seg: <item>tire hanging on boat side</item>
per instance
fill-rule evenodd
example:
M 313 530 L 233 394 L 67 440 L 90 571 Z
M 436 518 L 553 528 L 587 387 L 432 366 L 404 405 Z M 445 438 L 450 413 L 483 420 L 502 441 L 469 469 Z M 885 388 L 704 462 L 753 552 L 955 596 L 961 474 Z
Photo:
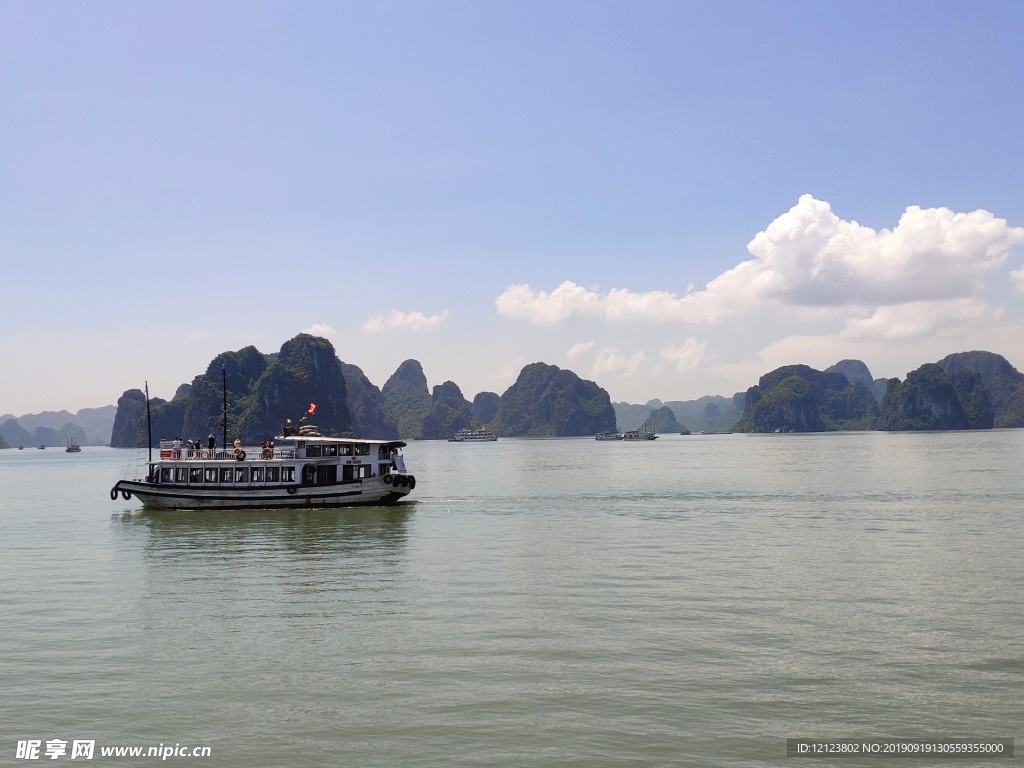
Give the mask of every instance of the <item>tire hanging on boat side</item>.
M 110 497 L 112 501 L 116 501 L 118 496 L 118 490 L 116 486 L 111 489 L 110 493 Z

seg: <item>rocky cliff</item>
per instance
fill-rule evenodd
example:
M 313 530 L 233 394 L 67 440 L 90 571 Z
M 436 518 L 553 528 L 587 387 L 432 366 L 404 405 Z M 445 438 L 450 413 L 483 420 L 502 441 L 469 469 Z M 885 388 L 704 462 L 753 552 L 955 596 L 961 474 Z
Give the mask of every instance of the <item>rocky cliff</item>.
M 791 431 L 798 432 L 873 429 L 878 417 L 879 409 L 870 390 L 863 383 L 851 384 L 842 373 L 818 371 L 805 365 L 792 365 L 782 367 L 762 376 L 758 384 L 747 391 L 742 421 L 736 426 L 736 431 L 759 432 Z
M 283 344 L 277 359 L 270 362 L 255 384 L 237 424 L 236 431 L 245 443 L 255 443 L 278 434 L 288 419 L 297 419 L 309 404 L 316 404 L 315 417 L 310 417 L 310 423 L 316 424 L 325 435 L 335 436 L 354 435 L 351 416 L 347 404 L 346 386 L 341 364 L 331 343 L 326 339 L 306 334 L 301 334 Z
M 16 446 L 26 446 L 32 444 L 32 435 L 20 425 L 17 419 L 12 417 L 3 422 L 0 426 L 0 439 L 4 439 L 9 445 Z
M 472 415 L 475 423 L 482 426 L 487 424 L 493 420 L 497 414 L 500 403 L 500 396 L 492 392 L 484 391 L 477 394 L 474 398 L 472 406 Z
M 497 434 L 505 436 L 574 436 L 591 435 L 604 430 L 614 430 L 616 424 L 614 411 L 607 392 L 592 381 L 583 380 L 571 371 L 537 362 L 524 367 L 513 385 L 502 394 L 498 411 L 489 428 Z
M 672 409 L 666 405 L 651 411 L 644 420 L 649 431 L 664 434 L 688 433 L 690 432 L 679 424 Z
M 826 369 L 825 373 L 836 372 L 842 373 L 850 383 L 855 385 L 859 383 L 864 384 L 872 393 L 879 405 L 886 389 L 887 380 L 883 378 L 873 379 L 868 367 L 862 361 L 853 359 L 844 359 Z
M 383 410 L 389 420 L 396 425 L 400 436 L 404 438 L 416 438 L 422 435 L 422 424 L 431 407 L 431 397 L 421 364 L 413 358 L 403 362 L 385 384 L 381 390 L 384 402 Z
M 878 428 L 885 430 L 987 429 L 993 426 L 993 415 L 990 395 L 982 383 L 981 375 L 974 369 L 959 369 L 949 376 L 939 364 L 929 363 L 909 373 L 903 382 L 896 378 L 890 380 L 882 405 Z
M 278 434 L 289 418 L 296 422 L 313 402 L 317 407 L 315 417 L 310 419 L 327 435 L 354 435 L 342 365 L 328 340 L 301 333 L 283 345 L 278 353 L 264 356 L 251 346 L 235 352 L 225 352 L 215 358 L 204 373 L 194 379 L 191 385 L 181 386 L 171 402 L 151 398 L 154 444 L 163 439 L 197 440 L 205 444 L 210 433 L 221 444 L 223 431 L 223 371 L 227 374 L 228 404 L 228 441 L 238 438 L 251 445 Z M 146 441 L 145 397 L 141 390 L 127 390 L 119 400 L 111 442 L 116 447 L 144 446 Z
M 434 439 L 448 437 L 462 429 L 474 427 L 473 412 L 473 405 L 464 398 L 460 389 L 454 382 L 448 381 L 433 388 L 429 411 L 422 421 L 421 437 Z
M 985 351 L 973 351 L 950 354 L 937 363 L 949 377 L 960 371 L 970 369 L 978 373 L 982 384 L 989 394 L 993 416 L 993 427 L 1024 427 L 1024 376 L 1001 355 Z
M 353 428 L 357 435 L 375 439 L 397 439 L 399 435 L 396 425 L 388 419 L 383 410 L 384 401 L 381 391 L 371 383 L 360 368 L 354 365 L 342 363 L 342 371 L 344 376 L 348 398 L 349 409 L 353 420 Z
M 139 445 L 145 445 L 145 430 L 141 435 L 141 443 L 138 443 L 140 425 L 145 418 L 146 406 L 146 400 L 144 392 L 139 389 L 131 389 L 124 392 L 117 402 L 117 410 L 111 436 L 111 447 L 135 447 Z

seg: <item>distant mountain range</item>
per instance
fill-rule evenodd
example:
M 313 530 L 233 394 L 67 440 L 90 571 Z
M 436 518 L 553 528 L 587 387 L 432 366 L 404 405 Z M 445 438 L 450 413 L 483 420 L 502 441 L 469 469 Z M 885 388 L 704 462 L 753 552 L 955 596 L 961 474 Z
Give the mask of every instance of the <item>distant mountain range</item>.
M 317 410 L 308 417 L 324 434 L 386 439 L 443 439 L 463 428 L 487 427 L 500 435 L 564 436 L 587 435 L 615 427 L 615 414 L 607 392 L 593 382 L 581 379 L 573 372 L 537 362 L 523 368 L 516 382 L 502 394 L 479 392 L 470 403 L 455 382 L 447 381 L 429 391 L 422 367 L 417 360 L 405 360 L 380 390 L 356 366 L 339 361 L 329 340 L 302 333 L 284 344 L 278 353 L 264 355 L 253 347 L 218 355 L 189 385 L 182 385 L 172 400 L 150 399 L 153 442 L 179 437 L 205 443 L 211 434 L 218 442 L 222 441 L 223 379 L 227 380 L 229 441 L 238 438 L 249 445 L 277 435 L 290 419 L 295 424 L 312 403 Z M 110 444 L 116 447 L 145 446 L 147 433 L 145 396 L 139 389 L 130 389 L 119 398 Z
M 611 403 L 606 390 L 568 370 L 539 362 L 524 366 L 515 383 L 503 393 L 479 392 L 469 401 L 455 382 L 447 381 L 430 389 L 420 362 L 406 359 L 379 390 L 357 366 L 339 361 L 330 341 L 302 333 L 267 355 L 251 347 L 218 355 L 191 383 L 181 385 L 171 400 L 150 399 L 154 442 L 177 437 L 205 442 L 209 435 L 222 440 L 222 380 L 227 377 L 229 437 L 251 443 L 278 434 L 287 421 L 297 422 L 311 402 L 318 406 L 311 420 L 326 434 L 388 439 L 442 439 L 464 428 L 487 428 L 502 436 L 578 436 L 646 426 L 658 432 L 800 432 L 877 429 L 890 431 L 1024 427 L 1024 376 L 1000 355 L 985 351 L 959 352 L 909 372 L 906 379 L 875 379 L 861 360 L 842 360 L 822 372 L 805 365 L 783 366 L 764 375 L 756 385 L 731 397 L 709 396 L 687 401 L 651 400 L 644 404 Z M 144 446 L 146 441 L 145 397 L 140 389 L 126 390 L 116 406 L 0 417 L 0 446 L 64 446 L 70 439 L 82 445 Z
M 113 405 L 96 408 L 84 408 L 73 414 L 64 410 L 55 412 L 47 411 L 37 414 L 28 414 L 18 417 L 8 414 L 0 415 L 0 440 L 10 446 L 33 446 L 44 445 L 48 447 L 65 446 L 70 439 L 81 445 L 109 445 L 117 408 Z

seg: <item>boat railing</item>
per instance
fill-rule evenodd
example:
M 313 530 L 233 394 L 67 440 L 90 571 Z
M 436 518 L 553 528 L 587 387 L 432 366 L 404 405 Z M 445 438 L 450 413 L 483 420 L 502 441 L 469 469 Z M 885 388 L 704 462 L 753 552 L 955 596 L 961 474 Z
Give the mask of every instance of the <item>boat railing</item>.
M 211 449 L 190 449 L 184 448 L 177 450 L 161 447 L 160 456 L 161 461 L 238 461 L 233 450 Z M 245 454 L 244 461 L 263 461 L 277 459 L 295 459 L 295 449 L 263 449 L 254 446 L 243 448 Z

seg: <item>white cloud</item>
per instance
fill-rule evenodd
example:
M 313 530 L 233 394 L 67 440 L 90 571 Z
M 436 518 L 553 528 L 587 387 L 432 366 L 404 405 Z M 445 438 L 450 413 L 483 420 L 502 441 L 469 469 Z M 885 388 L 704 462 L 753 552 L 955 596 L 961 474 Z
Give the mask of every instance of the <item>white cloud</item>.
M 445 310 L 439 314 L 427 316 L 420 312 L 404 312 L 392 309 L 389 315 L 369 318 L 362 328 L 364 332 L 378 332 L 390 328 L 409 329 L 415 331 L 428 331 L 436 329 L 445 323 L 449 317 L 449 311 Z
M 577 359 L 596 345 L 595 341 L 591 340 L 586 342 L 581 342 L 573 345 L 566 353 L 566 357 L 571 360 Z
M 705 362 L 714 358 L 714 355 L 707 352 L 707 346 L 705 342 L 699 342 L 696 337 L 689 337 L 681 346 L 675 347 L 671 346 L 667 347 L 660 352 L 661 361 L 674 364 L 679 371 L 693 370 L 699 367 Z
M 619 354 L 617 349 L 612 346 L 599 350 L 590 370 L 592 375 L 607 374 L 620 374 L 626 376 L 634 376 L 645 359 L 645 353 L 641 350 L 628 357 Z
M 940 328 L 960 324 L 981 318 L 987 311 L 987 304 L 974 299 L 966 298 L 947 301 L 921 301 L 892 306 L 879 307 L 870 316 L 861 318 L 856 317 L 848 319 L 845 330 L 839 336 L 844 339 L 886 339 L 917 338 L 934 332 Z
M 336 330 L 327 324 L 321 323 L 315 323 L 310 326 L 301 330 L 302 333 L 310 334 L 315 336 L 330 337 L 336 335 Z
M 1024 266 L 1011 272 L 1010 275 L 1011 279 L 1019 290 L 1024 291 Z
M 495 300 L 497 311 L 503 315 L 528 319 L 536 323 L 557 323 L 574 316 L 597 315 L 611 320 L 644 319 L 655 321 L 704 322 L 768 306 L 807 307 L 873 307 L 968 298 L 980 291 L 984 276 L 1005 263 L 1012 246 L 1024 243 L 1024 230 L 981 210 L 958 214 L 947 208 L 907 207 L 895 228 L 878 230 L 838 218 L 827 203 L 804 194 L 796 205 L 755 236 L 746 247 L 754 258 L 743 262 L 710 281 L 704 290 L 680 295 L 664 291 L 637 292 L 615 287 L 604 294 L 567 280 L 550 292 L 534 291 L 526 284 L 511 285 Z M 1024 269 L 1012 273 L 1013 279 L 1024 287 Z

